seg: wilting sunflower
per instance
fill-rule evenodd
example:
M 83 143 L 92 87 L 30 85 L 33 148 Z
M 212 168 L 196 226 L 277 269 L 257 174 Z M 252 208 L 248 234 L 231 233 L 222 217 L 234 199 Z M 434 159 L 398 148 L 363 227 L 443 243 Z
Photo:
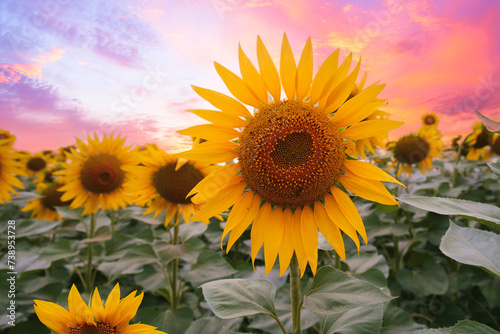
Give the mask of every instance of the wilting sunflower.
M 136 290 L 120 301 L 120 290 L 118 282 L 109 295 L 104 305 L 101 299 L 97 287 L 88 306 L 86 305 L 74 284 L 68 296 L 68 307 L 69 311 L 57 304 L 50 302 L 39 300 L 35 300 L 34 309 L 39 319 L 42 323 L 53 331 L 59 334 L 167 334 L 161 331 L 157 331 L 155 327 L 144 324 L 135 324 L 129 325 L 130 320 L 134 317 L 143 298 L 143 292 L 136 297 Z
M 356 208 L 347 194 L 337 187 L 338 183 L 361 197 L 389 205 L 397 205 L 396 201 L 380 181 L 399 182 L 378 168 L 368 163 L 346 159 L 346 147 L 354 148 L 354 140 L 366 139 L 400 126 L 402 122 L 383 120 L 361 121 L 381 107 L 379 102 L 372 102 L 385 86 L 376 85 L 364 90 L 346 102 L 354 87 L 360 64 L 349 74 L 352 58 L 351 54 L 338 66 L 338 50 L 327 58 L 313 79 L 313 55 L 310 37 L 307 41 L 297 66 L 285 33 L 282 42 L 279 73 L 260 38 L 257 39 L 257 56 L 260 74 L 240 47 L 239 59 L 241 78 L 216 62 L 215 67 L 228 89 L 238 99 L 207 89 L 193 86 L 193 90 L 219 110 L 191 110 L 196 114 L 212 123 L 192 127 L 178 132 L 185 135 L 204 138 L 208 141 L 176 156 L 217 164 L 237 158 L 237 163 L 225 165 L 200 182 L 188 195 L 196 194 L 192 199 L 193 203 L 206 203 L 192 219 L 202 220 L 232 208 L 223 235 L 231 231 L 227 251 L 251 223 L 251 255 L 253 262 L 263 244 L 266 272 L 270 271 L 279 255 L 281 274 L 287 269 L 294 251 L 303 275 L 308 262 L 314 274 L 317 266 L 318 228 L 341 257 L 346 258 L 341 229 L 360 247 L 357 232 L 367 241 L 364 225 Z M 288 98 L 281 101 L 281 87 Z M 244 104 L 255 107 L 253 115 Z
M 34 198 L 27 200 L 27 205 L 21 211 L 23 212 L 32 211 L 31 216 L 37 219 L 41 219 L 51 221 L 57 220 L 61 220 L 63 218 L 57 213 L 56 207 L 61 206 L 65 206 L 69 205 L 72 201 L 65 201 L 65 202 L 61 200 L 62 192 L 58 190 L 62 185 L 58 183 L 49 184 L 43 183 L 39 183 L 37 186 L 37 190 L 41 195 L 41 197 Z
M 486 129 L 482 122 L 476 122 L 472 127 L 473 133 L 468 136 L 465 140 L 464 145 L 468 148 L 468 152 L 466 158 L 468 160 L 477 160 L 484 159 L 488 154 L 488 145 L 490 144 L 491 140 L 492 133 Z
M 214 170 L 215 166 L 200 162 L 188 161 L 183 161 L 170 155 L 159 148 L 155 145 L 146 145 L 141 155 L 140 161 L 142 166 L 125 167 L 125 170 L 130 172 L 133 178 L 129 186 L 134 189 L 137 197 L 135 203 L 139 205 L 148 207 L 144 214 L 154 212 L 154 217 L 165 210 L 167 210 L 165 222 L 165 227 L 169 223 L 176 213 L 178 213 L 175 225 L 179 222 L 180 215 L 182 215 L 185 222 L 189 223 L 191 217 L 199 209 L 199 205 L 192 203 L 190 197 L 187 196 L 194 186 L 198 183 L 207 175 Z M 203 222 L 208 223 L 208 218 Z
M 416 165 L 423 175 L 427 171 L 433 168 L 432 158 L 439 157 L 441 156 L 437 147 L 439 144 L 436 145 L 440 140 L 433 131 L 427 131 L 416 134 L 412 134 L 402 137 L 396 142 L 389 146 L 393 150 L 394 159 L 387 169 L 390 169 L 397 165 L 396 175 L 399 176 L 402 172 L 411 177 L 412 173 L 413 165 Z
M 126 186 L 131 174 L 122 168 L 136 165 L 138 160 L 136 151 L 123 146 L 125 139 L 104 136 L 101 143 L 96 134 L 93 140 L 89 135 L 87 145 L 77 138 L 78 151 L 72 148 L 69 157 L 70 162 L 62 163 L 63 169 L 54 173 L 62 176 L 62 181 L 65 185 L 58 190 L 65 192 L 60 200 L 65 201 L 73 200 L 70 207 L 75 208 L 84 206 L 83 214 L 96 213 L 100 205 L 103 210 L 111 208 L 116 211 L 119 207 L 124 207 L 132 202 L 132 195 L 130 189 Z
M 11 193 L 18 194 L 14 187 L 21 189 L 25 188 L 22 183 L 15 175 L 26 175 L 23 169 L 23 164 L 18 160 L 22 159 L 23 155 L 18 153 L 14 151 L 10 145 L 4 144 L 6 145 L 0 144 L 0 204 L 11 201 Z M 11 144 L 14 142 L 12 140 Z

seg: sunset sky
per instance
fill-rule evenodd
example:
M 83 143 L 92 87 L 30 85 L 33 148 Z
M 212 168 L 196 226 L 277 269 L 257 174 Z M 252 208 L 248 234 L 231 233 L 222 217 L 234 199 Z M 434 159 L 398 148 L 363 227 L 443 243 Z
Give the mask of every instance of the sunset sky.
M 409 0 L 341 0 L 329 1 L 307 0 L 203 0 L 194 1 L 168 0 L 88 0 L 2 0 L 0 6 L 0 126 L 17 136 L 14 148 L 34 152 L 75 144 L 75 137 L 84 138 L 89 133 L 123 135 L 131 146 L 154 142 L 168 152 L 186 148 L 189 139 L 177 134 L 177 130 L 205 122 L 184 110 L 211 107 L 191 90 L 191 84 L 230 94 L 212 66 L 215 60 L 238 74 L 238 42 L 249 57 L 256 63 L 256 39 L 259 34 L 274 59 L 278 63 L 282 36 L 286 32 L 297 60 L 308 37 L 312 37 L 315 71 L 334 49 L 340 48 L 341 59 L 351 52 L 356 60 L 362 57 L 361 70 L 368 73 L 368 84 L 378 81 L 388 84 L 380 96 L 389 101 L 385 111 L 391 113 L 391 119 L 404 121 L 405 125 L 391 132 L 390 137 L 395 138 L 418 129 L 423 113 L 435 112 L 440 119 L 439 127 L 445 137 L 468 133 L 476 118 L 474 108 L 489 117 L 500 117 L 500 1 L 484 0 Z

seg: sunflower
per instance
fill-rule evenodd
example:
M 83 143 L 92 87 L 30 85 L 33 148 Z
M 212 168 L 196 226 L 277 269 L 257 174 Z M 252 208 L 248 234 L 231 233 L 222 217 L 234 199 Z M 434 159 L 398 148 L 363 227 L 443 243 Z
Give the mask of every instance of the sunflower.
M 366 159 L 366 152 L 369 152 L 375 155 L 376 153 L 374 148 L 379 147 L 384 147 L 386 141 L 389 133 L 385 132 L 369 138 L 356 140 L 355 144 L 355 148 L 351 155 L 352 157 L 356 157 L 360 156 L 361 158 Z M 387 119 L 389 113 L 385 112 L 381 110 L 377 110 L 372 114 L 368 116 L 365 120 Z
M 23 169 L 23 164 L 18 160 L 22 159 L 23 155 L 16 152 L 12 149 L 10 145 L 4 144 L 0 144 L 0 204 L 11 201 L 11 193 L 16 194 L 18 193 L 14 188 L 24 189 L 22 182 L 15 175 L 26 175 Z M 13 140 L 9 143 L 13 144 Z
M 439 123 L 439 119 L 435 113 L 426 113 L 421 117 L 422 121 L 422 127 L 432 127 L 436 128 L 437 127 Z
M 185 222 L 189 223 L 192 215 L 199 209 L 200 205 L 193 204 L 187 195 L 193 188 L 198 183 L 216 167 L 202 162 L 187 161 L 183 161 L 170 155 L 154 145 L 147 144 L 142 152 L 140 160 L 142 166 L 125 167 L 125 170 L 130 172 L 133 178 L 129 186 L 134 189 L 137 195 L 135 202 L 137 205 L 149 207 L 143 214 L 154 212 L 154 218 L 163 211 L 167 209 L 167 215 L 164 223 L 166 227 L 170 221 L 178 211 L 177 219 L 175 225 L 179 222 L 180 215 L 182 215 Z M 203 222 L 208 224 L 208 219 Z
M 367 139 L 399 126 L 402 122 L 383 120 L 362 121 L 380 107 L 380 102 L 372 102 L 385 86 L 376 85 L 364 90 L 346 102 L 354 87 L 360 64 L 349 74 L 352 58 L 351 54 L 337 67 L 339 50 L 328 57 L 319 69 L 313 81 L 313 54 L 310 37 L 307 41 L 297 66 L 285 33 L 282 42 L 279 73 L 261 39 L 257 37 L 257 56 L 260 74 L 240 47 L 239 60 L 241 78 L 218 63 L 214 66 L 234 98 L 208 89 L 193 86 L 194 91 L 219 110 L 190 110 L 212 124 L 198 125 L 178 132 L 182 134 L 208 140 L 176 156 L 217 164 L 237 158 L 237 163 L 225 165 L 205 178 L 188 195 L 194 203 L 206 203 L 192 219 L 201 221 L 232 207 L 222 237 L 231 231 L 227 252 L 251 223 L 251 255 L 253 263 L 260 248 L 264 245 L 265 268 L 268 274 L 279 255 L 281 275 L 287 270 L 294 251 L 303 276 L 307 263 L 315 274 L 317 266 L 318 228 L 341 257 L 345 259 L 345 251 L 341 229 L 359 246 L 358 232 L 367 243 L 364 225 L 356 208 L 347 194 L 337 187 L 338 183 L 361 197 L 389 205 L 397 205 L 396 201 L 380 181 L 399 182 L 375 166 L 361 161 L 347 159 L 345 151 L 354 147 L 354 140 Z M 281 87 L 288 98 L 281 101 Z M 253 115 L 244 104 L 255 107 Z
M 468 160 L 477 160 L 484 159 L 488 154 L 488 145 L 490 144 L 491 140 L 492 133 L 488 131 L 482 122 L 476 122 L 472 127 L 473 133 L 468 136 L 464 141 L 464 145 L 468 148 L 468 152 L 466 158 Z
M 422 121 L 422 127 L 417 130 L 417 134 L 421 134 L 425 137 L 432 137 L 433 143 L 435 148 L 440 152 L 444 149 L 444 144 L 442 141 L 442 133 L 437 127 L 439 120 L 435 113 L 426 113 L 421 117 Z M 424 134 L 424 132 L 428 132 L 428 134 Z
M 497 155 L 500 155 L 500 134 L 496 133 L 493 133 L 491 141 L 491 152 Z
M 42 152 L 32 154 L 25 154 L 22 159 L 24 166 L 26 172 L 29 177 L 37 177 L 42 174 L 52 165 L 53 160 L 50 155 Z
M 1 129 L 0 130 L 0 145 L 5 145 L 12 146 L 12 145 L 16 139 L 14 135 L 12 135 L 9 131 Z
M 56 207 L 61 206 L 65 206 L 69 205 L 72 201 L 68 201 L 62 202 L 61 197 L 64 193 L 58 190 L 62 185 L 58 183 L 49 184 L 43 183 L 39 183 L 37 186 L 37 190 L 41 195 L 41 197 L 34 198 L 27 200 L 27 204 L 21 211 L 23 212 L 32 211 L 31 216 L 37 219 L 47 220 L 49 221 L 60 220 L 63 218 L 57 213 Z
M 124 208 L 132 202 L 132 195 L 127 185 L 131 174 L 122 168 L 136 165 L 138 161 L 136 151 L 123 146 L 125 139 L 104 136 L 101 143 L 96 134 L 93 140 L 89 135 L 87 145 L 77 138 L 78 152 L 72 147 L 69 156 L 70 163 L 62 163 L 63 169 L 54 173 L 62 176 L 62 181 L 65 185 L 58 190 L 65 192 L 60 200 L 65 201 L 73 200 L 70 207 L 75 208 L 84 206 L 83 214 L 96 213 L 100 205 L 103 210 L 111 208 L 116 211 L 120 207 Z
M 155 327 L 144 324 L 136 324 L 128 325 L 129 321 L 134 317 L 143 298 L 143 292 L 136 297 L 136 290 L 120 301 L 120 290 L 118 282 L 109 295 L 105 304 L 102 302 L 97 287 L 88 305 L 86 305 L 76 287 L 73 284 L 68 297 L 68 307 L 69 311 L 57 304 L 50 302 L 39 300 L 34 300 L 35 303 L 34 308 L 39 319 L 42 323 L 53 331 L 59 334 L 167 334 L 161 331 L 157 331 Z
M 422 174 L 433 168 L 432 158 L 440 157 L 439 148 L 440 137 L 437 137 L 437 133 L 433 131 L 423 131 L 416 134 L 410 134 L 401 138 L 396 142 L 389 146 L 393 150 L 394 159 L 387 169 L 390 169 L 397 165 L 396 175 L 399 176 L 402 172 L 411 177 L 413 165 L 417 165 Z

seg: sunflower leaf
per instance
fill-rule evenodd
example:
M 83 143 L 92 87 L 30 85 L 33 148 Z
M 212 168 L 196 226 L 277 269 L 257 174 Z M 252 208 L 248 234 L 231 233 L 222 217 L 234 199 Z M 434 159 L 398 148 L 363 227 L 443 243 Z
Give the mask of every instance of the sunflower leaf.
M 274 302 L 276 291 L 276 287 L 273 282 L 263 279 L 224 279 L 203 284 L 201 287 L 203 291 L 204 296 L 215 315 L 223 319 L 229 319 L 257 314 L 266 314 L 273 317 L 277 317 Z
M 495 162 L 497 163 L 489 163 L 487 164 L 494 173 L 500 176 L 500 162 Z
M 444 268 L 432 259 L 426 260 L 421 268 L 413 268 L 412 270 L 405 268 L 399 270 L 396 275 L 397 280 L 404 288 L 413 292 L 416 296 L 423 297 L 432 294 L 436 294 L 438 295 L 443 294 L 447 291 L 449 283 L 448 276 Z
M 450 198 L 428 197 L 414 196 L 416 197 L 398 197 L 399 201 L 423 210 L 434 212 L 443 215 L 454 215 L 477 221 L 496 229 L 500 230 L 500 208 L 493 205 L 469 201 Z
M 470 320 L 461 320 L 452 327 L 433 329 L 426 329 L 416 330 L 409 333 L 410 334 L 468 334 L 472 333 L 477 334 L 498 334 L 499 332 L 495 330 L 488 326 L 478 322 Z
M 500 235 L 487 231 L 470 228 L 462 228 L 450 221 L 450 227 L 442 239 L 440 248 L 443 253 L 458 262 L 481 267 L 485 269 L 500 279 Z
M 333 314 L 328 314 L 314 313 L 320 321 L 319 332 L 321 334 L 330 334 L 334 333 L 351 334 L 378 334 L 382 326 L 383 304 L 377 304 L 357 307 L 349 310 L 343 313 Z
M 477 116 L 489 131 L 494 132 L 500 132 L 500 122 L 495 121 L 486 117 L 476 110 L 475 111 L 475 112 Z
M 389 301 L 394 297 L 387 295 L 378 287 L 365 281 L 350 276 L 343 272 L 332 267 L 325 266 L 319 269 L 314 278 L 311 287 L 304 297 L 304 308 L 316 313 L 325 314 L 335 314 L 344 313 L 350 310 L 358 307 L 382 303 Z

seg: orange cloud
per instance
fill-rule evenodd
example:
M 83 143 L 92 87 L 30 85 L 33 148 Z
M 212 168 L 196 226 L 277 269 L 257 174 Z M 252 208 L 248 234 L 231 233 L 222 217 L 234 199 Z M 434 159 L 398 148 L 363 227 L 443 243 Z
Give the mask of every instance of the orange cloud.
M 30 63 L 12 64 L 4 64 L 0 65 L 0 83 L 19 83 L 22 75 L 31 79 L 35 78 L 40 79 L 42 76 L 42 69 L 52 64 L 61 58 L 66 51 L 60 48 L 54 48 L 46 54 L 38 55 L 38 57 L 29 59 Z

